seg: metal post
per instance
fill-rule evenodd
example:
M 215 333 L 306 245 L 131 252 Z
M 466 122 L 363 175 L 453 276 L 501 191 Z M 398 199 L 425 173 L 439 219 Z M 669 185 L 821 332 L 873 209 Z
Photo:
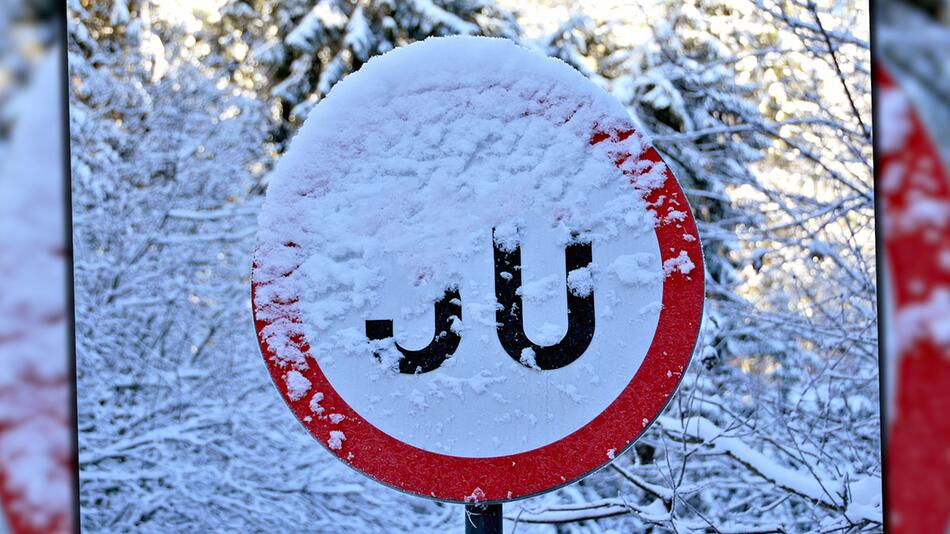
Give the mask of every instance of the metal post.
M 502 504 L 492 504 L 484 505 L 474 504 L 465 506 L 465 520 L 466 526 L 465 530 L 466 534 L 503 534 L 503 523 Z

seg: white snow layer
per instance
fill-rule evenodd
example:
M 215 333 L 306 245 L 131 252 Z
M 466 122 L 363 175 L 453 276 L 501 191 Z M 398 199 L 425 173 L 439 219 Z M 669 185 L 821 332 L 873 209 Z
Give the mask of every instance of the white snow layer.
M 906 140 L 912 129 L 912 123 L 910 119 L 910 104 L 907 98 L 899 89 L 885 89 L 880 92 L 880 97 L 878 101 L 879 111 L 879 119 L 884 127 L 879 129 L 880 138 L 877 144 L 884 155 L 890 154 L 904 147 Z
M 4 277 L 0 300 L 0 468 L 4 476 L 3 492 L 14 497 L 7 514 L 15 514 L 41 531 L 69 531 L 71 500 L 69 388 L 67 384 L 66 275 L 63 217 L 63 165 L 61 143 L 62 105 L 59 50 L 53 49 L 41 63 L 32 83 L 16 104 L 14 113 L 18 115 L 9 152 L 0 172 L 0 273 Z
M 287 375 L 285 379 L 288 393 L 293 400 L 297 400 L 303 397 L 308 392 L 311 387 L 311 382 L 298 371 L 292 369 Z
M 694 265 L 679 256 L 664 268 L 653 228 L 659 222 L 642 197 L 665 182 L 665 165 L 637 161 L 646 144 L 639 136 L 617 137 L 631 125 L 625 108 L 565 63 L 537 55 L 506 40 L 469 37 L 428 39 L 376 57 L 337 85 L 313 111 L 274 170 L 259 224 L 255 277 L 259 318 L 274 321 L 263 331 L 280 364 L 303 370 L 310 365 L 290 340 L 302 330 L 321 369 L 351 406 L 389 434 L 422 447 L 472 456 L 512 453 L 540 446 L 580 428 L 608 405 L 631 379 L 651 342 L 660 308 L 663 273 L 686 276 Z M 510 251 L 521 243 L 525 331 L 536 343 L 557 342 L 566 330 L 565 286 L 581 297 L 596 289 L 599 303 L 595 338 L 584 357 L 595 372 L 575 365 L 544 373 L 521 366 L 501 351 L 495 333 L 492 228 L 499 246 Z M 424 378 L 391 372 L 399 355 L 391 345 L 368 343 L 362 330 L 365 319 L 392 319 L 398 343 L 413 350 L 426 346 L 433 337 L 433 304 L 452 286 L 461 291 L 463 315 L 451 328 L 463 335 L 455 355 Z M 575 239 L 592 242 L 594 260 L 590 267 L 565 273 L 564 247 Z M 453 438 L 466 427 L 497 431 L 493 446 Z M 299 300 L 303 325 L 259 303 Z M 597 383 L 582 406 L 575 403 L 576 393 L 558 385 Z M 607 313 L 623 301 L 650 313 Z M 561 423 L 527 431 L 527 427 L 558 413 Z M 445 381 L 472 381 L 482 387 L 444 389 Z M 591 144 L 595 132 L 613 133 L 608 141 Z M 371 354 L 374 346 L 384 354 L 381 367 Z M 620 169 L 614 163 L 626 154 L 634 156 Z M 609 276 L 597 277 L 597 264 L 606 265 Z M 521 355 L 530 366 L 532 354 Z M 676 218 L 659 224 L 679 224 Z

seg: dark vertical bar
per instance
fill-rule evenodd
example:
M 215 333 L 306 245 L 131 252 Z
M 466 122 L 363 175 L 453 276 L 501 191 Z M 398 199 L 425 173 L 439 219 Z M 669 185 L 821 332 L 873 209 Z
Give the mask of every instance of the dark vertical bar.
M 53 48 L 59 46 L 61 55 L 60 85 L 61 99 L 62 136 L 60 140 L 63 160 L 62 197 L 64 243 L 65 313 L 65 333 L 66 338 L 65 351 L 61 356 L 68 358 L 67 377 L 69 391 L 70 433 L 71 431 L 70 456 L 75 463 L 72 472 L 70 498 L 72 506 L 72 512 L 70 530 L 77 533 L 81 531 L 79 492 L 80 482 L 78 463 L 79 442 L 78 419 L 77 366 L 75 324 L 74 258 L 72 210 L 70 113 L 69 35 L 67 10 L 61 7 L 58 11 L 59 16 L 57 22 L 59 37 Z
M 496 504 L 480 505 L 465 505 L 465 518 L 466 526 L 465 530 L 466 534 L 502 534 L 503 528 L 502 504 Z

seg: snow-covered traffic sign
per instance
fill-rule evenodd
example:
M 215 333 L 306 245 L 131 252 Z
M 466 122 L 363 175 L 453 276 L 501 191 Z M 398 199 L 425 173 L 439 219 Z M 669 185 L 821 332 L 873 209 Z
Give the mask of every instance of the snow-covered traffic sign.
M 522 498 L 568 484 L 606 464 L 638 438 L 666 405 L 686 370 L 697 336 L 703 307 L 704 283 L 701 247 L 686 197 L 656 151 L 635 130 L 624 107 L 564 62 L 539 56 L 506 40 L 456 37 L 425 40 L 375 58 L 341 82 L 316 106 L 273 172 L 261 217 L 252 278 L 253 309 L 262 352 L 277 389 L 309 432 L 343 462 L 384 484 L 422 496 L 457 502 L 498 502 Z

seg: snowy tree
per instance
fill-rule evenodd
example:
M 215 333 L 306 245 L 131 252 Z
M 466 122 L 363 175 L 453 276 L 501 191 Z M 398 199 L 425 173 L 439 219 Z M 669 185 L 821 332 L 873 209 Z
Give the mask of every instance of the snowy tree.
M 418 0 L 408 1 L 376 0 L 296 0 L 288 2 L 251 1 L 230 2 L 214 25 L 217 36 L 214 40 L 222 58 L 231 58 L 235 81 L 253 88 L 271 104 L 276 123 L 273 133 L 275 141 L 282 144 L 296 127 L 301 124 L 314 104 L 328 92 L 333 85 L 347 74 L 356 70 L 371 57 L 397 47 L 431 36 L 463 34 L 516 38 L 520 29 L 511 14 L 496 7 L 493 2 L 477 0 Z

